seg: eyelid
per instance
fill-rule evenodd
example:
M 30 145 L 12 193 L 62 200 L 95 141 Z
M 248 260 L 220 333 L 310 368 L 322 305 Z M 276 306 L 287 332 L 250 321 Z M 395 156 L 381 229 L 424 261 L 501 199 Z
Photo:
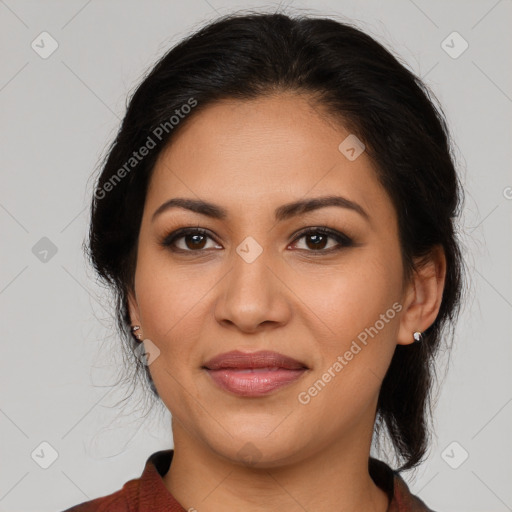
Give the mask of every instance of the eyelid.
M 330 249 L 308 250 L 300 249 L 297 250 L 319 255 L 325 255 L 356 245 L 353 239 L 344 233 L 335 229 L 324 226 L 310 226 L 301 230 L 293 235 L 293 239 L 287 246 L 287 247 L 296 243 L 302 238 L 310 234 L 320 234 L 326 236 L 335 240 L 338 246 Z M 178 228 L 160 239 L 160 244 L 174 252 L 189 253 L 198 253 L 205 252 L 205 249 L 192 250 L 186 249 L 179 249 L 173 246 L 176 241 L 189 235 L 203 235 L 217 243 L 216 237 L 207 229 L 196 226 Z
M 349 244 L 354 243 L 351 237 L 344 233 L 338 230 L 333 229 L 326 226 L 314 226 L 305 228 L 294 235 L 293 243 L 304 236 L 310 234 L 319 233 L 330 237 L 336 240 L 340 239 L 342 243 Z
M 160 240 L 160 244 L 166 247 L 172 248 L 172 244 L 176 242 L 175 241 L 188 235 L 194 235 L 196 234 L 206 236 L 211 239 L 218 243 L 212 233 L 208 230 L 204 228 L 193 226 L 195 227 L 189 226 L 191 227 L 185 227 L 179 228 L 164 235 Z M 189 251 L 183 251 L 186 252 L 202 252 L 200 251 Z M 175 249 L 178 251 L 180 249 Z

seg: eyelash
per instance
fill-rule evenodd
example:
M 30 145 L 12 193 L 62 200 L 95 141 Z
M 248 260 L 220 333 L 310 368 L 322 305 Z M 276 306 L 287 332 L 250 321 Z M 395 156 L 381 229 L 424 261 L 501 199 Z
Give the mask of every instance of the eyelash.
M 335 240 L 340 246 L 328 249 L 311 250 L 305 249 L 300 249 L 310 253 L 322 255 L 323 254 L 329 254 L 354 245 L 353 240 L 341 232 L 324 227 L 318 227 L 314 228 L 308 228 L 300 232 L 291 243 L 294 244 L 303 237 L 313 234 L 320 234 L 326 236 Z M 173 252 L 189 253 L 202 252 L 206 249 L 191 250 L 189 249 L 179 249 L 174 246 L 176 241 L 189 235 L 203 235 L 214 240 L 206 229 L 199 228 L 181 228 L 165 236 L 160 244 Z

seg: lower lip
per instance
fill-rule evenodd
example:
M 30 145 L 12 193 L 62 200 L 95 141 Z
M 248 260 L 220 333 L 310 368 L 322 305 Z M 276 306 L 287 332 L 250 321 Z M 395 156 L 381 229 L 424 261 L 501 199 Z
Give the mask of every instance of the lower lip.
M 273 371 L 255 369 L 255 371 L 228 369 L 212 370 L 206 369 L 207 372 L 218 386 L 225 390 L 240 396 L 253 397 L 263 396 L 275 390 L 283 387 L 297 380 L 302 376 L 306 369 L 290 370 L 281 368 Z

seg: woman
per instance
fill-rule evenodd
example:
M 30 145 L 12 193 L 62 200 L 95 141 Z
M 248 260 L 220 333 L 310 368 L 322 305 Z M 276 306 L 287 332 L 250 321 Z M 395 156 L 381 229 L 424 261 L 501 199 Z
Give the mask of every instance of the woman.
M 446 326 L 454 325 L 460 306 L 464 266 L 454 224 L 463 194 L 450 153 L 449 136 L 441 109 L 435 107 L 425 86 L 380 44 L 356 28 L 333 20 L 262 13 L 229 15 L 217 20 L 175 46 L 158 62 L 133 95 L 119 133 L 108 154 L 94 194 L 89 244 L 91 259 L 100 277 L 109 283 L 117 295 L 119 324 L 138 369 L 146 374 L 151 390 L 171 412 L 174 448 L 151 454 L 141 477 L 128 482 L 118 492 L 78 505 L 68 511 L 304 511 L 431 511 L 410 491 L 398 472 L 418 465 L 425 455 L 429 437 L 428 411 L 432 367 Z M 371 444 L 385 435 L 393 444 L 396 469 L 370 455 Z

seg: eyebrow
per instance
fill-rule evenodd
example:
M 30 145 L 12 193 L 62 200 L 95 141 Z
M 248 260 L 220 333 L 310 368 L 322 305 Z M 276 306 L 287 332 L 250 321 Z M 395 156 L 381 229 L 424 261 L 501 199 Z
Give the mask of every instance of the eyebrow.
M 302 200 L 285 204 L 279 207 L 275 211 L 275 221 L 281 221 L 325 207 L 334 206 L 352 210 L 361 215 L 365 220 L 370 221 L 368 213 L 357 203 L 341 196 L 331 196 L 333 195 Z M 152 221 L 159 215 L 168 210 L 176 207 L 184 209 L 216 219 L 223 220 L 227 218 L 228 214 L 227 210 L 220 206 L 206 201 L 188 198 L 173 198 L 162 204 L 153 214 Z

